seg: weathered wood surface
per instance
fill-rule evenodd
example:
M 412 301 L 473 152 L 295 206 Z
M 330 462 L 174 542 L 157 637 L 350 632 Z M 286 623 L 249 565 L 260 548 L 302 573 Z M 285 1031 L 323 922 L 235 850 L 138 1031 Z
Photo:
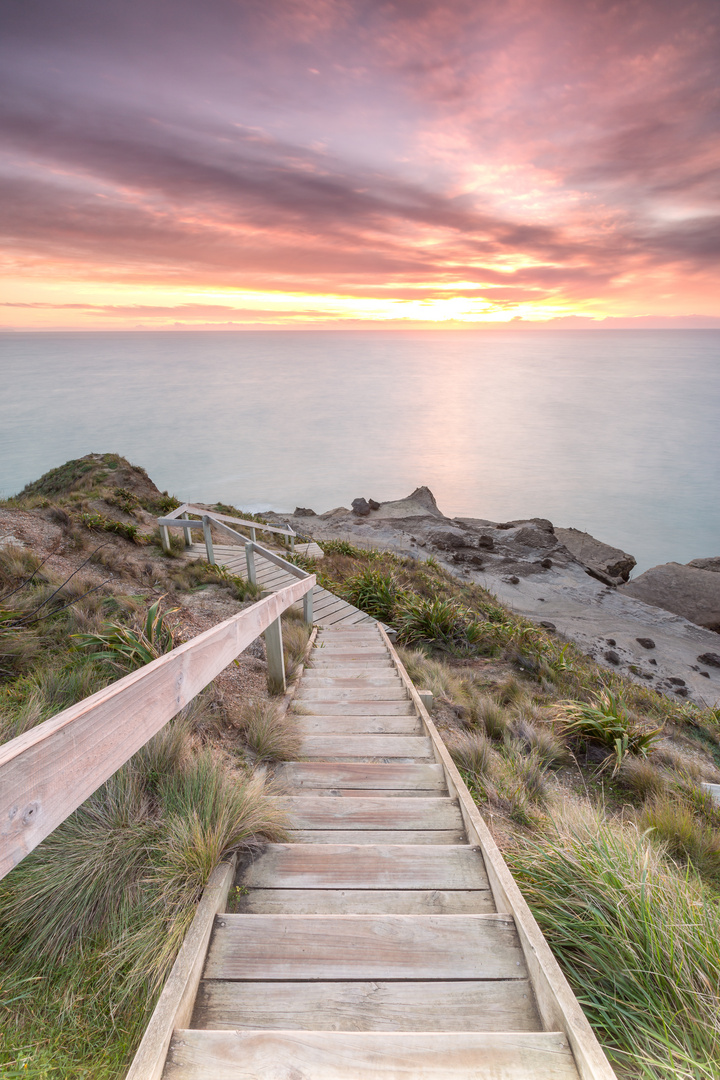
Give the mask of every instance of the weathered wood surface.
M 486 1080 L 578 1080 L 565 1035 L 550 1032 L 474 1033 L 312 1032 L 255 1032 L 186 1030 L 176 1032 L 163 1080 L 273 1080 L 448 1080 Z
M 305 795 L 295 796 L 272 796 L 272 802 L 287 813 L 289 828 L 352 829 L 457 829 L 463 826 L 459 805 L 448 797 L 424 798 L 410 797 L 406 798 L 377 796 L 332 798 Z
M 205 981 L 198 996 L 191 1026 L 212 1029 L 290 1029 L 348 1031 L 540 1031 L 541 1026 L 528 980 L 396 982 L 319 982 L 305 984 L 299 994 L 297 983 L 250 983 Z
M 490 913 L 496 910 L 490 889 L 464 890 L 440 889 L 310 889 L 252 888 L 238 900 L 239 912 L 251 914 L 380 914 L 414 915 L 419 914 L 475 914 Z
M 373 670 L 367 672 L 335 674 L 331 676 L 312 670 L 308 671 L 303 681 L 304 688 L 317 690 L 322 688 L 349 689 L 386 688 L 391 687 L 396 688 L 400 687 L 400 683 L 394 672 L 390 669 L 386 669 L 386 673 L 381 668 L 381 671 Z
M 524 960 L 511 917 L 499 914 L 477 915 L 369 915 L 315 916 L 226 914 L 217 918 L 204 973 L 204 979 L 256 980 L 335 979 L 368 980 L 397 979 L 426 980 L 481 979 L 513 979 L 525 977 Z
M 446 844 L 459 845 L 467 843 L 464 830 L 380 830 L 290 829 L 289 838 L 293 843 L 336 844 L 414 844 L 431 845 Z
M 270 844 L 256 858 L 243 868 L 240 884 L 249 888 L 306 889 L 361 889 L 478 890 L 488 889 L 489 885 L 482 857 L 476 849 L 469 846 L 377 845 Z
M 275 772 L 275 777 L 289 787 L 303 788 L 336 787 L 381 789 L 385 788 L 400 789 L 413 788 L 445 790 L 445 782 L 441 764 L 358 763 L 296 762 L 279 765 Z
M 432 745 L 427 736 L 384 735 L 310 735 L 302 738 L 300 746 L 300 755 L 304 758 L 341 759 L 377 757 L 386 758 L 433 759 Z
M 234 876 L 236 860 L 234 855 L 231 860 L 218 866 L 209 878 L 191 925 L 181 947 L 127 1075 L 125 1080 L 160 1080 L 173 1029 L 188 1027 L 193 1009 L 215 916 L 220 911 L 224 910 L 230 886 Z
M 373 703 L 378 701 L 385 702 L 407 700 L 407 694 L 401 685 L 376 686 L 359 684 L 352 686 L 303 686 L 298 693 L 298 700 L 308 702 L 308 707 L 312 707 L 312 703 L 333 701 L 350 703 L 357 702 Z
M 296 711 L 302 714 L 311 715 L 354 715 L 358 716 L 367 715 L 414 715 L 414 710 L 411 702 L 409 700 L 395 702 L 351 703 L 346 701 L 338 702 L 298 702 Z
M 261 601 L 25 733 L 0 746 L 0 877 L 5 875 L 139 749 L 283 612 L 314 585 L 314 578 L 308 578 Z
M 303 735 L 365 735 L 378 734 L 411 735 L 425 737 L 425 733 L 419 718 L 409 715 L 389 716 L 316 716 L 298 714 L 297 719 L 297 729 Z

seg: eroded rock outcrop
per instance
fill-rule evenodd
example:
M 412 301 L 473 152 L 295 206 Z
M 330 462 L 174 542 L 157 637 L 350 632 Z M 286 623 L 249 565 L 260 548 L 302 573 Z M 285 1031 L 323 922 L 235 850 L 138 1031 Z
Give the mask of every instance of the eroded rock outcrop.
M 696 566 L 670 562 L 650 569 L 632 581 L 621 586 L 623 592 L 647 603 L 682 616 L 695 624 L 720 633 L 720 574 Z
M 555 528 L 555 534 L 560 541 L 585 568 L 607 584 L 618 585 L 628 581 L 630 573 L 636 564 L 635 558 L 622 550 L 603 543 L 587 533 L 573 528 Z

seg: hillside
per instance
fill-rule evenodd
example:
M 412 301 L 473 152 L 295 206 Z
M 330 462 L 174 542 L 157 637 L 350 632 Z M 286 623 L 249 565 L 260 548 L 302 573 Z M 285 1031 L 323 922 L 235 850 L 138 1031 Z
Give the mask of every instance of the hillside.
M 395 628 L 404 662 L 417 687 L 433 691 L 432 715 L 620 1076 L 709 1079 L 720 1074 L 717 988 L 720 983 L 720 815 L 703 784 L 720 782 L 720 711 L 593 660 L 557 632 L 512 613 L 494 594 L 435 554 L 365 548 L 313 528 L 312 517 L 293 519 L 319 538 L 325 557 L 308 565 L 324 586 Z M 294 751 L 292 712 L 281 717 L 267 693 L 263 646 L 259 641 L 0 885 L 0 941 L 8 958 L 0 1061 L 7 1075 L 120 1077 L 209 872 L 227 847 L 281 834 L 282 825 L 268 810 L 257 765 L 283 759 Z M 0 700 L 3 739 L 11 738 L 124 673 L 121 663 L 101 661 L 80 635 L 108 635 L 111 623 L 141 635 L 148 609 L 158 602 L 167 636 L 150 643 L 159 649 L 188 638 L 254 600 L 252 588 L 205 563 L 161 554 L 154 519 L 178 503 L 122 457 L 93 454 L 52 471 L 0 506 Z M 302 626 L 289 624 L 287 637 L 296 663 L 307 639 Z M 168 946 L 158 954 L 155 942 L 160 927 Z M 218 815 L 227 824 L 221 837 L 212 830 Z

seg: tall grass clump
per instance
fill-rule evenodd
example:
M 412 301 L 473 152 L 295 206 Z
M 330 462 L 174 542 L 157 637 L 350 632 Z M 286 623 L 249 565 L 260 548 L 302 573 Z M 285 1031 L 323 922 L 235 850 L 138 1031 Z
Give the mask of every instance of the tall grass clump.
M 305 655 L 312 628 L 303 621 L 302 613 L 290 609 L 283 614 L 282 621 L 282 629 L 283 651 L 286 676 L 288 681 L 292 680 L 296 675 Z
M 644 804 L 640 818 L 641 827 L 652 831 L 652 835 L 664 844 L 671 856 L 682 863 L 690 863 L 699 874 L 720 886 L 720 833 L 684 798 L 676 792 L 658 792 Z
M 283 714 L 272 701 L 260 700 L 249 700 L 243 706 L 239 719 L 239 726 L 243 740 L 250 750 L 258 763 L 285 760 L 293 760 L 300 755 L 301 738 L 294 714 L 287 712 Z
M 200 750 L 192 743 L 187 716 L 168 726 L 82 805 L 0 883 L 0 950 L 2 957 L 0 1072 L 7 1076 L 70 1077 L 116 1080 L 125 1070 L 196 909 L 197 902 L 214 867 L 233 850 L 258 838 L 285 839 L 283 816 L 265 795 L 260 778 L 247 776 L 209 748 Z
M 393 624 L 397 631 L 399 641 L 408 646 L 427 645 L 437 649 L 453 652 L 473 652 L 482 639 L 482 624 L 478 622 L 474 614 L 456 600 L 425 597 L 405 592 L 398 601 Z
M 165 621 L 168 614 L 172 614 L 176 609 L 163 615 L 160 611 L 160 599 L 148 608 L 144 626 L 135 629 L 121 624 L 109 624 L 107 629 L 100 633 L 81 634 L 73 635 L 79 647 L 89 650 L 95 659 L 106 662 L 118 672 L 132 671 L 147 664 L 175 648 L 175 639 L 173 631 Z
M 630 828 L 580 818 L 559 823 L 551 834 L 538 841 L 525 839 L 505 855 L 527 900 L 603 1045 L 626 1076 L 646 1080 L 715 1080 L 720 1074 L 720 914 L 716 896 L 695 881 L 671 869 L 642 833 Z

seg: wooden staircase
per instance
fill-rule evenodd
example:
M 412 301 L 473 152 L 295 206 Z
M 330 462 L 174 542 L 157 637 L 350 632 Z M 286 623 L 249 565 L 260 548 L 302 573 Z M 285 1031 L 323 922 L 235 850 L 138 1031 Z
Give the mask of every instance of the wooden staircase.
M 613 1073 L 383 630 L 375 624 L 321 629 L 294 703 L 303 737 L 301 759 L 277 767 L 278 801 L 290 816 L 292 843 L 270 844 L 238 867 L 239 896 L 232 913 L 222 910 L 233 872 L 228 866 L 218 869 L 154 1016 L 129 1076 L 135 1080 L 442 1080 L 613 1080 Z

